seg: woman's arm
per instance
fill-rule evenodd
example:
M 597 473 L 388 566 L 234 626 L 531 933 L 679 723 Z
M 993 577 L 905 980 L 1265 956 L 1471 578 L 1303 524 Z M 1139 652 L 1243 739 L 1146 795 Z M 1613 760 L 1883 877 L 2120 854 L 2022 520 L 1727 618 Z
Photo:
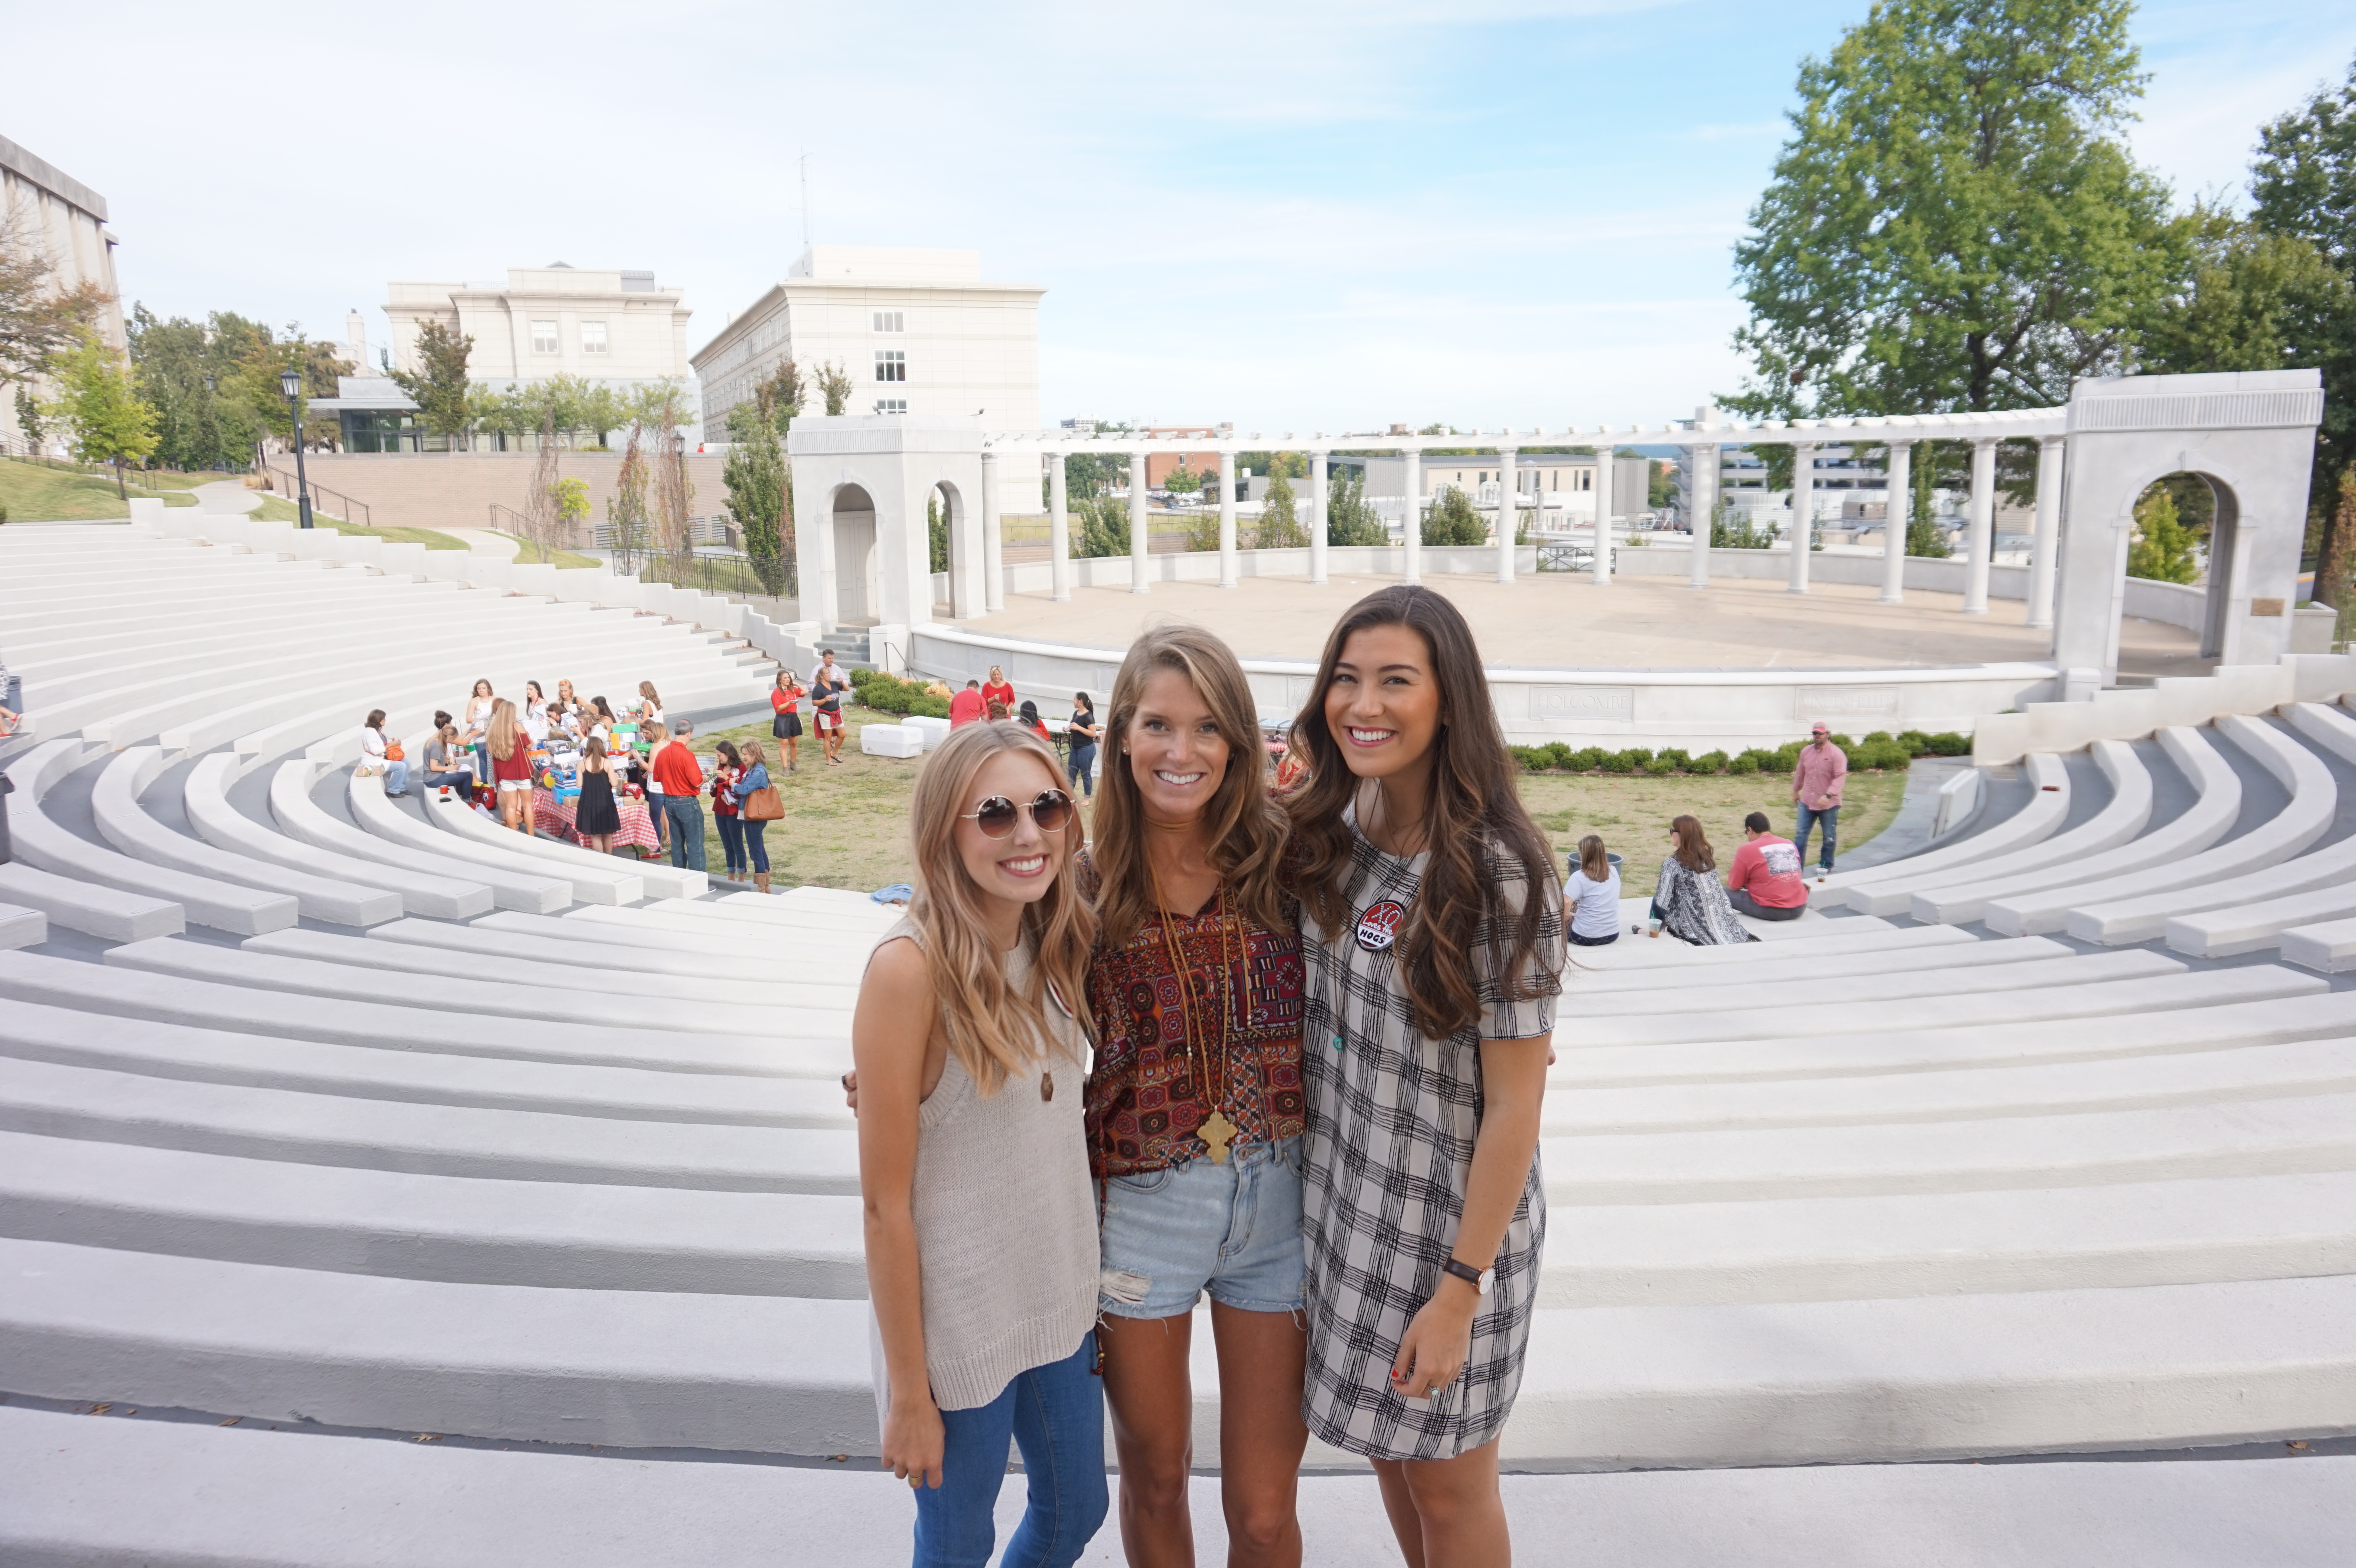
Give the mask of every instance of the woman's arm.
M 1451 1257 L 1483 1272 L 1491 1269 L 1526 1186 L 1537 1145 L 1551 1036 L 1480 1041 L 1484 1104 Z M 1411 1321 L 1393 1362 L 1393 1384 L 1402 1397 L 1419 1399 L 1455 1381 L 1469 1357 L 1472 1321 L 1483 1298 L 1473 1284 L 1443 1273 L 1435 1292 Z
M 928 965 L 916 943 L 900 939 L 877 948 L 866 971 L 854 1013 L 852 1044 L 862 1103 L 858 1135 L 867 1273 L 891 1387 L 891 1403 L 884 1425 L 881 1458 L 899 1478 L 919 1477 L 935 1489 L 941 1486 L 945 1430 L 929 1389 L 912 1193 L 927 1048 L 937 1015 Z

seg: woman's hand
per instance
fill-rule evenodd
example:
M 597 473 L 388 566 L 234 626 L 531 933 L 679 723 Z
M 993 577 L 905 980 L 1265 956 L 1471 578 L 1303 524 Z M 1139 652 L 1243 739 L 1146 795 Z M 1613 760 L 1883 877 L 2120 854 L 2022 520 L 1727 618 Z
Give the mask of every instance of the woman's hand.
M 1392 1368 L 1392 1387 L 1403 1399 L 1423 1398 L 1453 1383 L 1462 1373 L 1469 1356 L 1472 1320 L 1481 1296 L 1472 1285 L 1452 1275 L 1442 1275 L 1438 1292 L 1419 1310 L 1403 1337 Z
M 845 1093 L 846 1104 L 855 1119 L 859 1111 L 858 1072 L 854 1070 L 841 1075 L 841 1083 Z
M 881 1451 L 882 1463 L 892 1469 L 896 1477 L 937 1489 L 941 1486 L 946 1428 L 937 1404 L 926 1394 L 905 1399 L 895 1395 L 884 1424 Z

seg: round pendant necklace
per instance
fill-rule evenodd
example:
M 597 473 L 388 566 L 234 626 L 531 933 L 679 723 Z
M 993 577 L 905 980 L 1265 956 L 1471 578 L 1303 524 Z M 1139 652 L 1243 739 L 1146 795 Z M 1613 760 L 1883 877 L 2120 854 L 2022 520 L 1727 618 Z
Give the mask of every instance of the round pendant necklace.
M 1173 920 L 1149 857 L 1148 865 L 1160 913 L 1164 944 L 1180 991 L 1183 1027 L 1195 1067 L 1197 1082 L 1211 1110 L 1199 1125 L 1196 1135 L 1205 1145 L 1215 1166 L 1226 1162 L 1229 1144 L 1241 1129 L 1225 1113 L 1222 1104 L 1227 1090 L 1229 1030 L 1231 1012 L 1229 939 L 1232 932 L 1224 884 L 1218 892 L 1214 921 L 1219 933 L 1218 1035 L 1217 1076 L 1210 1077 L 1207 1047 L 1195 1025 L 1194 985 Z

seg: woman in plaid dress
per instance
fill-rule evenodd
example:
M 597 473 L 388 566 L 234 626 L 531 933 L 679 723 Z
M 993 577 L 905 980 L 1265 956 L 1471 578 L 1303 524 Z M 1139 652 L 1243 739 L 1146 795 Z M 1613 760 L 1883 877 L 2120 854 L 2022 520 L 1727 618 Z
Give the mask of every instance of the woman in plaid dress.
M 1293 823 L 1309 997 L 1303 1053 L 1310 1114 L 1302 1189 L 1310 1341 L 1303 1412 L 1312 1435 L 1371 1460 L 1408 1563 L 1508 1562 L 1511 1547 L 1497 1483 L 1497 1443 L 1518 1388 L 1537 1284 L 1546 1209 L 1537 1150 L 1555 997 L 1565 956 L 1559 894 L 1547 844 L 1521 806 L 1473 639 L 1460 613 L 1430 590 L 1401 585 L 1362 599 L 1329 635 L 1314 697 L 1291 731 L 1309 764 L 1309 782 L 1285 802 Z

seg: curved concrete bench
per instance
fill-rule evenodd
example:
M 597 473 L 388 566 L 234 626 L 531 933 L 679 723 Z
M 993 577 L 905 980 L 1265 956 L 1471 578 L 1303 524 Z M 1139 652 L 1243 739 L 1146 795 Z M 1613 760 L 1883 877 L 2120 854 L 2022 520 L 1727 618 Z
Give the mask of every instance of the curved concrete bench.
M 0 898 L 41 912 L 49 923 L 115 942 L 180 933 L 185 928 L 185 914 L 178 904 L 48 872 L 27 863 L 13 861 L 0 865 Z
M 99 830 L 123 853 L 176 870 L 293 896 L 304 916 L 337 924 L 367 925 L 400 917 L 402 899 L 393 892 L 317 876 L 230 851 L 179 833 L 153 818 L 137 798 L 166 765 L 162 752 L 155 747 L 139 747 L 119 753 L 102 772 L 92 789 L 91 808 Z
M 459 928 L 430 921 L 402 921 L 371 929 L 369 938 L 484 958 L 568 966 L 568 971 L 585 976 L 608 971 L 607 987 L 619 989 L 635 983 L 629 976 L 636 974 L 723 982 L 753 981 L 769 988 L 784 987 L 806 992 L 812 1004 L 851 1009 L 859 980 L 859 955 L 838 955 L 826 965 L 762 964 L 704 944 L 682 948 L 618 943 L 590 943 L 493 929 L 481 923 Z M 767 956 L 778 956 L 773 945 Z
M 91 842 L 52 822 L 41 810 L 40 800 L 58 780 L 79 766 L 85 748 L 80 741 L 69 739 L 44 742 L 5 770 L 17 787 L 10 804 L 12 845 L 18 860 L 53 876 L 141 896 L 166 899 L 180 907 L 187 922 L 242 935 L 291 926 L 300 918 L 297 899 L 283 893 L 260 891 L 239 884 L 138 859 Z
M 188 821 L 205 839 L 225 851 L 334 879 L 357 886 L 379 888 L 395 894 L 407 913 L 459 921 L 488 912 L 494 905 L 490 889 L 482 882 L 424 869 L 400 868 L 291 838 L 252 820 L 230 804 L 225 792 L 235 767 L 234 758 L 216 752 L 198 761 L 188 774 L 183 794 Z
M 1900 927 L 1876 917 L 1853 917 L 1824 923 L 1837 927 L 1857 927 L 1858 934 L 1823 935 L 1796 949 L 1765 943 L 1701 948 L 1688 946 L 1673 939 L 1641 940 L 1622 939 L 1602 948 L 1582 949 L 1574 956 L 1579 964 L 1608 971 L 1672 968 L 1692 972 L 1717 965 L 1772 962 L 1780 965 L 1802 955 L 1808 958 L 1873 952 L 1889 954 L 1892 965 L 1903 964 L 1912 952 L 1975 942 L 1971 933 L 1938 927 Z M 1640 913 L 1645 901 L 1622 901 L 1636 905 Z
M 2201 956 L 2221 957 L 2275 947 L 2289 930 L 2356 917 L 2356 887 L 2350 879 L 2356 870 L 2356 839 L 2345 839 L 2329 848 L 2295 858 L 2265 872 L 2205 889 L 2183 906 L 2187 912 L 2166 921 L 2166 941 L 2172 949 Z M 2302 702 L 2290 709 L 2290 721 L 2307 738 L 2350 763 L 2356 763 L 2356 726 L 2339 709 Z
M 2337 881 L 2356 868 L 2356 842 L 2345 841 L 2308 857 L 2299 853 L 2329 829 L 2338 809 L 2337 784 L 2319 757 L 2255 720 L 2229 715 L 2220 720 L 2283 781 L 2291 796 L 2283 812 L 2244 836 L 2184 861 L 2079 888 L 2065 920 L 2070 935 L 2110 945 L 2162 936 L 2170 916 Z
M 533 866 L 571 884 L 573 898 L 580 902 L 607 905 L 626 904 L 654 894 L 657 883 L 650 865 L 545 840 L 506 828 L 456 800 L 442 802 L 435 792 L 426 791 L 420 797 L 428 821 L 452 840 L 498 851 L 504 860 Z M 356 780 L 353 793 L 358 795 L 361 787 Z
M 1936 1025 L 1857 1034 L 1658 1045 L 1595 1045 L 1563 1051 L 1549 1072 L 1548 1083 L 1570 1089 L 1690 1083 L 1837 1079 L 1854 1075 L 1912 1074 L 1984 1067 L 2094 1061 L 2182 1051 L 2228 1051 L 2254 1045 L 2356 1036 L 2356 992 L 2334 993 L 2320 982 L 2286 988 L 2282 982 L 2291 972 L 2274 965 L 2222 971 L 2200 977 L 2209 983 L 2190 995 L 2179 984 L 2179 1004 L 2169 1011 L 2136 1015 L 2133 1029 L 2092 1030 L 2079 1019 Z
M 2180 962 L 2149 952 L 2077 955 L 2063 949 L 2061 955 L 1971 967 L 1847 976 L 1832 987 L 1813 976 L 1764 978 L 1746 986 L 1681 987 L 1670 991 L 1602 992 L 1582 997 L 1569 1027 L 1576 1032 L 1631 1019 L 1651 1018 L 1676 1028 L 1696 1014 L 1717 1015 L 1719 1028 L 1738 1027 L 1753 1013 L 1772 1017 L 1792 1008 L 1804 1015 L 1834 995 L 1843 1008 L 1881 1007 L 1908 1001 L 1932 1001 L 1952 996 L 1979 997 L 2035 988 L 2064 988 L 2139 976 L 2182 974 Z
M 361 970 L 380 969 L 425 977 L 477 980 L 495 974 L 498 983 L 519 987 L 547 987 L 650 998 L 672 998 L 691 1008 L 716 1002 L 770 1011 L 791 1010 L 805 1032 L 816 1032 L 830 1023 L 847 1039 L 856 993 L 851 986 L 799 983 L 745 977 L 679 976 L 648 971 L 608 972 L 594 962 L 550 962 L 502 955 L 494 965 L 484 962 L 489 954 L 415 942 L 375 943 L 368 938 L 295 929 L 253 937 L 240 945 L 248 952 L 317 960 Z
M 103 1236 L 111 1246 L 140 1252 L 452 1283 L 865 1300 L 862 1221 L 856 1197 L 602 1187 L 326 1167 L 0 1132 L 0 1235 L 72 1243 Z
M 2280 950 L 2283 960 L 2328 974 L 2341 973 L 2356 966 L 2356 919 L 2342 919 L 2288 929 L 2280 933 Z
M 10 950 L 46 943 L 48 934 L 47 919 L 39 910 L 0 901 L 0 950 Z
M 1964 924 L 1980 919 L 1994 889 L 2008 886 L 2007 879 L 2059 867 L 2072 867 L 2133 840 L 2147 826 L 2154 804 L 2153 783 L 2148 770 L 2130 746 L 2118 741 L 2098 740 L 2090 746 L 2091 755 L 2112 785 L 2112 796 L 2094 817 L 2036 845 L 1946 876 L 1934 875 L 1927 884 L 1913 884 L 1907 910 L 1916 920 Z
M 412 848 L 392 838 L 369 834 L 336 818 L 318 806 L 309 794 L 315 770 L 307 762 L 289 761 L 279 764 L 270 784 L 270 810 L 282 830 L 293 839 L 352 861 L 380 864 L 400 871 L 483 888 L 495 906 L 540 913 L 552 912 L 571 902 L 569 887 L 553 879 L 510 875 L 454 858 Z M 470 907 L 455 914 L 419 906 L 413 912 L 459 920 L 487 912 Z M 381 801 L 381 780 L 376 791 Z
M 501 979 L 406 976 L 362 966 L 164 938 L 110 948 L 104 955 L 105 965 L 246 986 L 279 992 L 356 1001 L 394 1001 L 431 1008 L 523 1020 L 536 1028 L 595 1023 L 770 1040 L 795 1038 L 848 1045 L 840 1011 L 713 1002 L 690 1005 L 669 998 L 609 993 L 581 997 L 565 987 L 539 991 Z
M 306 1040 L 450 1055 L 691 1072 L 834 1080 L 851 1064 L 848 1042 L 749 1038 L 600 1024 L 504 1030 L 455 1023 L 451 1008 L 327 999 L 317 996 L 254 989 L 251 985 L 95 965 L 26 953 L 0 954 L 0 996 L 97 1014 L 145 1019 Z
M 2192 805 L 2162 827 L 2079 863 L 2010 876 L 1987 889 L 1981 917 L 1991 930 L 2008 936 L 2062 931 L 2074 899 L 2070 889 L 2194 858 L 2208 849 L 2233 827 L 2241 813 L 2242 789 L 2239 775 L 2206 739 L 2188 727 L 2165 727 L 2157 732 L 2163 748 L 2193 784 L 2197 795 Z
M 1819 957 L 1810 946 L 1786 957 L 1772 970 L 1726 965 L 1696 967 L 1666 983 L 1658 969 L 1601 969 L 1565 975 L 1563 1010 L 1579 1012 L 1586 997 L 1638 993 L 1653 996 L 1669 983 L 1678 992 L 1732 986 L 1751 988 L 1759 984 L 1889 976 L 1895 965 L 1890 951 L 1840 952 Z M 1933 944 L 1905 951 L 1903 963 L 1909 975 L 1918 976 L 2072 955 L 2073 950 L 2048 938 L 2033 937 Z
M 155 1077 L 418 1104 L 541 1111 L 583 1117 L 856 1130 L 840 1085 L 831 1079 L 764 1077 L 706 1072 L 678 1072 L 371 1049 L 114 1016 L 94 1029 L 88 1012 L 14 999 L 0 1013 L 0 1055 Z
M 855 1195 L 859 1188 L 854 1132 L 621 1120 L 537 1112 L 350 1099 L 287 1091 L 166 1079 L 0 1057 L 0 1129 L 41 1136 L 130 1144 L 278 1162 L 287 1181 L 304 1180 L 303 1168 L 332 1166 L 512 1180 L 723 1191 Z
M 2247 971 L 2246 977 L 2223 973 L 2189 974 L 2140 965 L 2126 978 L 1984 994 L 1959 993 L 1940 997 L 1932 1014 L 1948 1027 L 2146 1014 L 2185 1006 L 2207 1006 L 2211 997 L 2293 996 L 2320 987 L 2320 981 L 2283 969 Z M 1813 1006 L 1779 1012 L 1711 1012 L 1558 1021 L 1555 1040 L 1559 1051 L 1583 1051 L 1601 1046 L 1660 1046 L 1693 1042 L 1805 1038 L 1812 1035 L 1886 1034 L 1894 1021 L 1888 1002 L 1826 1002 L 1819 996 Z M 2111 959 L 2165 957 L 2147 951 L 2095 955 Z
M 1846 873 L 1837 872 L 1823 881 L 1824 896 L 1844 895 L 1848 906 L 1864 913 L 1889 914 L 1905 912 L 1906 900 L 1887 885 L 1895 881 L 1912 882 L 1922 875 L 1972 865 L 2040 843 L 2058 831 L 2068 816 L 2072 791 L 2068 771 L 2059 755 L 2032 752 L 2022 760 L 2032 790 L 2024 805 L 2009 816 L 1966 839 L 1890 862 Z
M 817 939 L 821 932 L 786 935 L 757 932 L 741 933 L 703 923 L 673 920 L 648 905 L 619 908 L 576 908 L 554 918 L 501 913 L 482 917 L 466 928 L 470 931 L 495 931 L 530 935 L 594 953 L 618 944 L 653 955 L 689 955 L 743 963 L 782 964 L 794 943 Z M 621 917 L 657 916 L 646 921 Z M 856 974 L 847 977 L 855 985 Z
M 562 923 L 584 933 L 584 939 L 599 942 L 654 940 L 666 937 L 694 945 L 715 944 L 711 950 L 728 950 L 730 946 L 775 957 L 792 944 L 843 934 L 846 923 L 823 916 L 805 914 L 799 923 L 762 923 L 710 917 L 692 912 L 704 906 L 695 901 L 678 900 L 653 906 L 616 909 L 574 909 L 561 916 Z M 870 933 L 853 928 L 862 938 Z
M 0 1360 L 11 1367 L 16 1392 L 70 1399 L 99 1386 L 129 1403 L 239 1412 L 293 1422 L 563 1442 L 815 1455 L 874 1450 L 876 1416 L 865 1351 L 869 1308 L 862 1301 L 446 1284 L 185 1258 L 40 1242 L 0 1240 L 0 1273 L 13 1286 L 0 1300 Z
M 539 859 L 505 848 L 440 831 L 393 805 L 385 795 L 382 777 L 360 775 L 355 769 L 347 779 L 347 797 L 355 819 L 369 837 L 416 852 L 436 856 L 471 868 L 494 889 L 495 897 L 505 908 L 532 901 L 543 907 L 527 912 L 538 916 L 552 897 L 561 908 L 573 902 L 577 885 L 569 879 L 556 875 Z M 616 862 L 624 880 L 597 885 L 616 898 L 632 900 L 644 896 L 644 885 L 627 873 L 626 863 Z M 292 763 L 281 766 L 310 766 Z

